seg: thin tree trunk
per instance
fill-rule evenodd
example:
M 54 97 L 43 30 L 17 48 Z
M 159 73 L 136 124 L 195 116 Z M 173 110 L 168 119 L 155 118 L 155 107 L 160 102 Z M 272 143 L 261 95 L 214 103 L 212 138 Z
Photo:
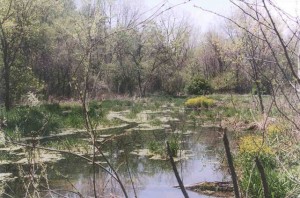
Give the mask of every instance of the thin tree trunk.
M 5 99 L 4 97 L 5 107 L 6 111 L 9 111 L 11 106 L 10 95 L 10 66 L 8 58 L 8 53 L 9 55 L 8 48 L 8 44 L 5 38 L 5 34 L 1 25 L 0 27 L 2 32 L 1 45 L 2 51 L 2 55 L 4 67 L 3 76 L 4 74 L 4 81 L 5 91 L 4 89 Z
M 255 162 L 260 174 L 263 187 L 264 193 L 264 197 L 267 198 L 271 198 L 268 185 L 266 177 L 263 166 L 262 165 L 258 157 L 256 157 Z
M 4 96 L 5 107 L 6 111 L 9 111 L 11 107 L 10 88 L 10 69 L 11 63 L 9 57 L 9 44 L 7 41 L 5 32 L 3 28 L 2 24 L 0 24 L 0 31 L 1 29 L 0 38 L 1 48 L 2 52 L 2 56 L 4 67 L 3 73 L 4 77 L 4 85 L 5 91 L 4 89 L 5 98 Z
M 143 95 L 142 83 L 141 80 L 142 82 L 141 78 L 140 71 L 138 74 L 138 80 L 139 94 L 142 99 Z
M 238 181 L 234 166 L 232 156 L 230 151 L 230 147 L 226 131 L 226 129 L 224 130 L 223 139 L 224 145 L 225 147 L 226 155 L 229 167 L 231 175 L 234 188 L 235 197 L 238 198 L 240 198 L 239 190 L 238 185 Z
M 170 149 L 168 141 L 166 142 L 167 146 L 168 156 L 169 154 L 171 164 L 175 175 L 178 182 L 180 188 L 185 198 L 189 198 L 189 197 L 186 191 L 182 181 L 179 175 L 178 171 L 176 167 L 176 165 L 172 156 L 172 153 Z
M 256 79 L 256 83 L 255 81 L 257 88 L 257 92 L 259 100 L 260 108 L 261 113 L 263 114 L 264 112 L 264 108 L 262 96 L 262 91 L 260 85 L 260 84 Z
M 11 107 L 11 101 L 10 94 L 11 96 L 10 89 L 10 68 L 9 64 L 7 60 L 7 58 L 4 54 L 4 76 L 5 92 L 5 99 L 4 97 L 5 103 L 5 107 L 6 111 L 9 111 Z

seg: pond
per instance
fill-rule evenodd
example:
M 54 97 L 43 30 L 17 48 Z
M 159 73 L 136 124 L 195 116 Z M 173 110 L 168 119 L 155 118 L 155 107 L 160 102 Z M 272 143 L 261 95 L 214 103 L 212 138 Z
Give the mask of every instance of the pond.
M 148 198 L 183 197 L 180 189 L 175 188 L 178 184 L 173 172 L 170 162 L 154 155 L 145 155 L 153 144 L 161 148 L 159 150 L 165 150 L 165 144 L 166 140 L 176 140 L 179 146 L 177 155 L 179 159 L 176 163 L 179 173 L 185 185 L 188 185 L 204 181 L 230 181 L 227 168 L 222 165 L 224 154 L 222 140 L 217 128 L 197 126 L 190 122 L 183 116 L 179 116 L 177 121 L 173 121 L 167 122 L 163 129 L 147 130 L 141 130 L 137 127 L 128 129 L 108 130 L 101 133 L 101 137 L 109 137 L 114 134 L 120 135 L 107 140 L 102 148 L 106 156 L 110 162 L 116 169 L 130 197 L 135 197 L 135 192 L 137 197 Z M 68 197 L 80 197 L 75 192 L 79 192 L 85 197 L 93 197 L 93 166 L 81 158 L 66 154 L 64 154 L 62 159 L 54 163 L 46 163 L 47 169 L 47 178 L 42 181 L 49 186 L 53 193 L 46 192 L 42 193 L 42 197 L 61 197 L 62 195 Z M 97 192 L 98 195 L 105 195 L 105 197 L 124 197 L 118 183 L 97 167 L 95 173 Z M 20 190 L 24 182 L 18 179 L 8 183 L 9 187 L 6 188 L 6 193 L 14 197 L 24 197 L 24 191 Z M 0 165 L 0 172 L 11 172 L 16 176 L 20 170 L 18 165 L 12 164 Z M 194 198 L 209 197 L 205 195 L 190 191 L 188 191 L 189 196 Z M 96 160 L 107 167 L 104 159 L 99 155 Z M 42 146 L 50 142 L 43 141 Z M 63 141 L 62 136 L 57 141 Z

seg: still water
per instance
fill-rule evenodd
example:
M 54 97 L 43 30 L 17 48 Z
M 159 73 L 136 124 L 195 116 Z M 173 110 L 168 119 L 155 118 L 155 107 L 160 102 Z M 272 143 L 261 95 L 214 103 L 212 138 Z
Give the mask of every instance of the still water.
M 176 138 L 179 143 L 180 149 L 190 152 L 189 158 L 177 162 L 177 168 L 182 178 L 185 185 L 206 181 L 230 181 L 229 176 L 226 168 L 221 165 L 224 156 L 221 136 L 216 128 L 210 128 L 196 127 L 192 124 L 188 124 L 180 122 L 170 123 L 170 128 L 163 130 L 141 131 L 132 131 L 126 135 L 115 138 L 107 142 L 103 148 L 110 162 L 116 169 L 130 197 L 135 197 L 135 193 L 139 198 L 175 198 L 183 197 L 181 191 L 173 186 L 179 185 L 178 184 L 173 172 L 170 162 L 166 160 L 152 159 L 148 156 L 136 155 L 131 152 L 139 149 L 149 148 L 150 142 L 158 142 L 164 148 L 165 141 Z M 63 159 L 51 164 L 47 164 L 47 177 L 49 186 L 54 191 L 42 193 L 42 197 L 80 197 L 75 192 L 79 192 L 85 197 L 93 197 L 93 170 L 92 166 L 82 159 L 73 156 L 65 155 Z M 100 169 L 96 169 L 95 174 L 98 197 L 124 197 L 118 184 Z M 7 192 L 14 197 L 23 197 L 24 192 L 20 191 L 18 186 L 22 185 L 20 181 L 11 182 Z M 209 197 L 188 190 L 189 197 L 194 198 L 200 198 Z M 116 133 L 121 134 L 125 131 L 107 131 L 106 134 Z M 5 169 L 16 172 L 18 168 L 11 166 Z M 97 161 L 102 162 L 107 167 L 102 157 L 98 157 Z

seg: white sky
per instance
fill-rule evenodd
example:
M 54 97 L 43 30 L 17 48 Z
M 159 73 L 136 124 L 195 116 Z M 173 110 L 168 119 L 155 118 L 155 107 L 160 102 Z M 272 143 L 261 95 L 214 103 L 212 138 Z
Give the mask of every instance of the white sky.
M 206 29 L 210 25 L 214 24 L 215 20 L 219 19 L 214 15 L 203 11 L 198 8 L 194 7 L 194 5 L 203 7 L 203 8 L 214 11 L 215 12 L 223 14 L 229 14 L 232 9 L 231 10 L 231 5 L 228 0 L 192 0 L 189 2 L 185 4 L 181 5 L 179 5 L 178 4 L 185 2 L 188 0 L 145 0 L 144 1 L 148 8 L 155 6 L 154 5 L 160 4 L 160 6 L 163 2 L 167 2 L 165 8 L 165 9 L 173 5 L 177 5 L 176 7 L 172 9 L 172 11 L 175 15 L 179 17 L 179 18 L 183 16 L 188 16 L 192 23 L 193 24 L 202 29 Z
M 165 1 L 167 5 L 164 7 L 165 9 L 173 5 L 177 5 L 181 3 L 188 2 L 178 6 L 172 9 L 176 16 L 181 17 L 183 14 L 189 16 L 193 24 L 194 24 L 204 31 L 210 27 L 214 24 L 216 20 L 221 20 L 220 18 L 212 14 L 205 12 L 198 8 L 194 7 L 194 5 L 199 6 L 203 8 L 224 15 L 228 15 L 233 9 L 234 11 L 234 7 L 229 0 L 190 0 L 192 1 L 184 0 L 144 0 L 145 6 L 146 4 L 147 9 L 151 8 L 157 5 L 162 5 Z M 285 11 L 294 16 L 300 16 L 300 0 L 272 0 L 276 5 Z
M 140 6 L 142 11 L 147 11 L 149 10 L 154 11 L 153 7 L 158 8 L 165 3 L 165 5 L 161 10 L 165 10 L 171 6 L 179 5 L 171 9 L 171 11 L 176 17 L 181 18 L 183 15 L 189 17 L 191 23 L 203 31 L 207 30 L 210 27 L 215 24 L 216 20 L 222 20 L 219 18 L 212 14 L 203 11 L 198 8 L 194 7 L 194 5 L 203 7 L 204 8 L 223 15 L 228 15 L 232 11 L 234 7 L 229 0 L 170 0 L 127 0 L 128 2 L 133 3 L 138 3 L 139 8 Z M 294 16 L 300 16 L 300 0 L 271 0 L 280 8 Z M 80 0 L 75 0 L 76 4 L 79 5 Z M 188 3 L 177 5 L 186 2 Z M 146 5 L 142 7 L 141 5 Z

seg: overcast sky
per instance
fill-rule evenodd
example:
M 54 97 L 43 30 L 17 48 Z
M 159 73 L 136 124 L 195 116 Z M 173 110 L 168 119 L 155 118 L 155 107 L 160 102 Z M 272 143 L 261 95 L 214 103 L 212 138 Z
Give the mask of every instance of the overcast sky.
M 182 14 L 189 16 L 193 23 L 200 28 L 205 31 L 209 27 L 210 27 L 214 24 L 215 20 L 220 20 L 219 18 L 212 14 L 205 12 L 200 9 L 194 6 L 199 6 L 212 11 L 223 15 L 227 15 L 234 10 L 234 6 L 230 2 L 229 0 L 190 0 L 192 1 L 184 0 L 144 0 L 145 6 L 146 4 L 147 9 L 151 8 L 157 5 L 161 5 L 164 3 L 166 3 L 165 9 L 166 8 L 173 5 L 177 5 L 182 3 L 187 2 L 187 3 L 180 5 L 173 9 L 174 14 L 181 18 Z M 272 0 L 276 5 L 285 11 L 295 16 L 299 16 L 300 10 L 300 0 Z
M 165 10 L 171 6 L 179 5 L 171 9 L 171 11 L 176 17 L 181 18 L 183 15 L 189 17 L 191 23 L 197 27 L 204 31 L 210 27 L 215 24 L 215 20 L 219 20 L 221 19 L 212 14 L 205 12 L 200 9 L 194 6 L 200 6 L 208 10 L 219 13 L 223 15 L 227 15 L 233 10 L 233 6 L 229 0 L 189 0 L 191 1 L 185 0 L 124 0 L 131 3 L 137 3 L 138 1 L 139 6 L 142 11 L 146 11 L 150 10 L 153 11 L 160 7 L 164 5 L 160 10 Z M 273 0 L 280 8 L 291 14 L 295 16 L 300 16 L 300 0 Z M 81 0 L 75 0 L 78 6 Z M 184 4 L 184 2 L 188 2 Z

